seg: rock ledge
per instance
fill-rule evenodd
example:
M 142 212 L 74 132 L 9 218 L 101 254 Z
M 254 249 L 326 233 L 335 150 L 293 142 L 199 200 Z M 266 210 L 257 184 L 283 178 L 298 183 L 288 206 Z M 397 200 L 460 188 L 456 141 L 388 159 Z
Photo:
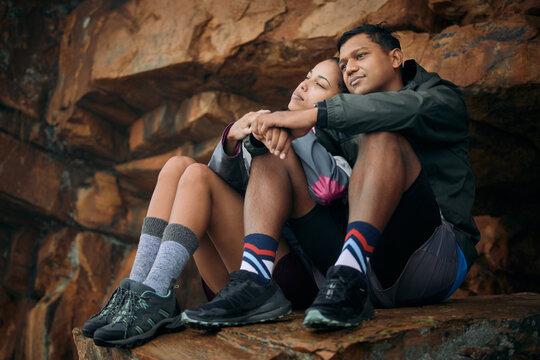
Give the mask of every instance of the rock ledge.
M 519 293 L 510 295 L 487 296 L 450 300 L 442 304 L 414 308 L 388 309 L 377 310 L 373 319 L 360 328 L 321 333 L 308 331 L 301 327 L 303 312 L 296 312 L 280 321 L 268 324 L 226 328 L 217 333 L 206 333 L 189 329 L 179 333 L 163 335 L 147 344 L 130 351 L 96 347 L 92 340 L 84 337 L 78 327 L 72 331 L 80 359 L 238 359 L 342 359 L 346 358 L 363 359 L 403 358 L 458 359 L 468 358 L 477 359 L 516 359 L 535 358 L 540 355 L 540 344 L 538 337 L 540 318 L 540 294 L 530 293 Z

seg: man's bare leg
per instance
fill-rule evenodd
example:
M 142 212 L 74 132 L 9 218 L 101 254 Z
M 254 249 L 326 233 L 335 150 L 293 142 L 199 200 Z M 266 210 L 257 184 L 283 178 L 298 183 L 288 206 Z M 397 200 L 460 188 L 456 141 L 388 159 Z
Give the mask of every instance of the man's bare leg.
M 412 148 L 405 138 L 397 134 L 381 132 L 361 136 L 359 144 L 359 154 L 352 173 L 349 186 L 349 222 L 346 238 L 341 254 L 333 267 L 329 269 L 325 284 L 320 290 L 311 307 L 305 311 L 304 326 L 310 328 L 342 327 L 355 326 L 373 317 L 373 308 L 367 293 L 367 265 L 378 239 L 399 203 L 403 194 L 413 183 L 421 171 L 421 166 Z
M 374 226 L 381 232 L 390 218 L 405 190 L 409 188 L 420 173 L 421 165 L 413 149 L 405 138 L 395 133 L 382 132 L 363 135 L 359 144 L 359 153 L 351 175 L 349 187 L 349 222 L 358 221 L 366 222 Z
M 296 156 L 290 156 L 284 161 L 272 155 L 265 155 L 253 158 L 244 206 L 245 239 L 241 271 L 232 274 L 231 279 L 217 299 L 196 309 L 186 310 L 183 315 L 185 320 L 194 327 L 207 329 L 216 327 L 238 325 L 270 320 L 283 316 L 291 311 L 291 302 L 287 300 L 278 285 L 270 279 L 273 265 L 276 260 L 277 241 L 280 237 L 283 225 L 288 218 L 304 216 L 316 205 L 309 195 L 307 182 L 302 168 Z
M 283 160 L 271 154 L 260 156 L 253 159 L 248 187 L 246 192 L 244 212 L 245 220 L 245 234 L 263 233 L 278 239 L 285 221 L 290 218 L 297 218 L 306 214 L 315 206 L 315 202 L 309 194 L 307 181 L 302 167 L 295 153 Z

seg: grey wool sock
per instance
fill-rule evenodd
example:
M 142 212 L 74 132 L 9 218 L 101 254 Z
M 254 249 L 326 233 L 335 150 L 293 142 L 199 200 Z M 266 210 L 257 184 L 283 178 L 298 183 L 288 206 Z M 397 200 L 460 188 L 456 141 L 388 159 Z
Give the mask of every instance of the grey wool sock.
M 142 229 L 137 251 L 136 254 L 129 278 L 132 280 L 137 281 L 142 283 L 146 278 L 153 264 L 159 249 L 164 230 L 169 222 L 162 219 L 153 217 L 146 217 L 143 221 Z
M 188 228 L 179 224 L 169 224 L 165 229 L 160 247 L 155 261 L 147 277 L 143 283 L 152 288 L 160 295 L 166 295 L 173 281 L 177 279 L 185 266 L 199 245 L 199 241 L 196 235 Z

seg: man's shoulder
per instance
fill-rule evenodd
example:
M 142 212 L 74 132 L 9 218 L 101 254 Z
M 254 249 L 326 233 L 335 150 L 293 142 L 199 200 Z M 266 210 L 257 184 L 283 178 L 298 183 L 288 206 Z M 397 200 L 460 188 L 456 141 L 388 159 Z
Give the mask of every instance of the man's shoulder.
M 437 73 L 433 72 L 429 72 L 420 65 L 413 59 L 410 59 L 405 61 L 403 68 L 403 76 L 406 88 L 420 89 L 425 88 L 430 88 L 435 86 L 442 85 L 448 86 L 454 88 L 458 87 L 450 81 L 441 78 Z

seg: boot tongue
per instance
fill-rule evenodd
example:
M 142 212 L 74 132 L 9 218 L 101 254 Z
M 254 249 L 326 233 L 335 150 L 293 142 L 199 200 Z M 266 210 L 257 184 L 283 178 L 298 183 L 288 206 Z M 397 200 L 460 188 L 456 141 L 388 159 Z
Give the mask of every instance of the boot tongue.
M 329 268 L 326 278 L 328 279 L 334 277 L 339 276 L 348 282 L 356 281 L 360 281 L 361 285 L 365 285 L 360 272 L 357 270 L 351 267 L 343 265 L 336 265 L 338 266 L 333 266 Z
M 239 271 L 235 271 L 230 274 L 230 279 L 231 281 L 236 280 L 252 280 L 257 281 L 257 279 L 258 275 L 245 270 L 237 270 Z
M 119 285 L 119 287 L 129 290 L 130 288 L 132 283 L 136 283 L 137 282 L 128 278 L 123 278 Z
M 144 293 L 145 291 L 149 291 L 153 293 L 155 293 L 155 290 L 152 288 L 144 284 L 137 282 L 133 281 L 130 286 L 130 290 L 134 293 L 140 295 Z

